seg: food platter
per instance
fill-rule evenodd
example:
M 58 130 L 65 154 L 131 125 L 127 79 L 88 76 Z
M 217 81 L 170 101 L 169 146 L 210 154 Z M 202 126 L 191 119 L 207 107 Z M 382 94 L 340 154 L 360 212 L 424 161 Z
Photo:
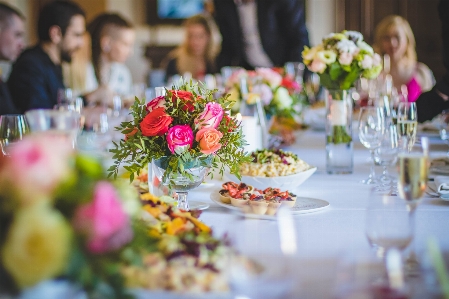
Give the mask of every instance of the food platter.
M 324 200 L 306 197 L 297 197 L 295 205 L 291 209 L 292 214 L 303 214 L 315 212 L 323 210 L 329 206 L 329 202 Z M 210 197 L 212 201 L 220 206 L 239 212 L 243 213 L 240 208 L 234 206 L 230 204 L 223 203 L 220 198 L 218 190 L 211 193 Z M 270 220 L 275 220 L 277 216 L 261 215 L 249 213 L 246 213 L 245 216 L 249 218 L 263 219 Z

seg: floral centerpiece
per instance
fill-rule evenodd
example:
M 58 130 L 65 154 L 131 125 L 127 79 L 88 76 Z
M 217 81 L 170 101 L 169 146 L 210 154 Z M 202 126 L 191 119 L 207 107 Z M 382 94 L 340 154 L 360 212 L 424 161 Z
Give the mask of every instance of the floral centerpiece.
M 352 172 L 352 137 L 351 129 L 352 117 L 352 99 L 348 91 L 354 86 L 355 81 L 361 77 L 372 79 L 376 78 L 382 70 L 381 61 L 381 57 L 376 53 L 374 53 L 373 48 L 363 41 L 363 37 L 361 33 L 354 31 L 344 31 L 340 33 L 332 33 L 324 38 L 321 44 L 311 48 L 305 47 L 302 56 L 308 69 L 319 74 L 321 83 L 327 90 L 326 104 L 327 110 L 327 119 L 326 130 L 328 149 L 332 149 L 332 145 L 348 145 L 348 154 L 351 158 L 345 161 L 351 161 L 347 168 L 339 164 L 347 162 L 342 161 L 336 162 L 335 168 L 329 164 L 332 156 L 342 156 L 339 154 L 331 154 L 328 150 L 328 172 Z
M 0 162 L 0 287 L 7 288 L 9 292 L 15 292 L 35 285 L 43 281 L 63 277 L 92 294 L 105 295 L 109 298 L 125 298 L 126 296 L 119 268 L 124 250 L 133 243 L 138 234 L 134 232 L 133 221 L 135 214 L 140 208 L 138 197 L 134 189 L 127 187 L 118 187 L 118 183 L 113 183 L 107 180 L 101 165 L 90 157 L 75 154 L 71 148 L 57 138 L 41 135 L 28 137 L 13 147 L 10 158 L 3 158 Z
M 245 98 L 247 105 L 255 104 L 258 98 L 262 103 L 266 113 L 270 116 L 275 116 L 292 119 L 298 112 L 295 108 L 301 99 L 302 93 L 302 86 L 298 84 L 295 80 L 278 69 L 262 68 L 257 68 L 254 72 L 241 69 L 233 73 L 226 83 L 226 88 L 231 95 L 231 99 L 237 103 L 232 110 L 239 111 L 241 104 L 241 99 Z M 242 91 L 242 77 L 248 86 L 244 87 L 249 91 L 247 95 L 242 94 L 247 91 Z
M 111 175 L 117 176 L 120 165 L 124 164 L 124 168 L 131 173 L 131 182 L 134 178 L 134 174 L 139 172 L 151 162 L 156 163 L 158 169 L 164 169 L 162 182 L 178 192 L 176 188 L 181 189 L 180 185 L 186 186 L 191 182 L 203 180 L 197 178 L 192 169 L 203 167 L 209 167 L 213 169 L 219 169 L 221 175 L 227 166 L 232 174 L 239 176 L 239 165 L 250 159 L 242 148 L 245 144 L 239 122 L 229 115 L 233 103 L 227 95 L 214 101 L 213 95 L 215 90 L 208 90 L 197 84 L 185 83 L 178 88 L 165 91 L 167 95 L 154 98 L 147 104 L 142 100 L 137 99 L 131 109 L 133 120 L 121 123 L 118 128 L 126 137 L 118 143 L 115 143 L 116 148 L 111 150 L 114 154 L 115 163 L 109 170 Z
M 0 294 L 14 294 L 37 285 L 44 285 L 48 288 L 59 287 L 58 283 L 68 282 L 69 292 L 86 292 L 90 298 L 131 298 L 135 293 L 129 288 L 138 287 L 182 291 L 222 291 L 228 288 L 223 270 L 225 262 L 224 255 L 230 248 L 226 240 L 213 238 L 211 228 L 198 220 L 199 213 L 187 212 L 177 209 L 171 203 L 173 199 L 156 198 L 145 193 L 140 200 L 136 190 L 124 180 L 107 181 L 101 164 L 92 158 L 75 153 L 58 139 L 42 135 L 28 137 L 14 146 L 9 158 L 0 158 Z M 34 298 L 49 298 L 47 293 L 33 293 Z M 68 298 L 62 295 L 57 298 Z

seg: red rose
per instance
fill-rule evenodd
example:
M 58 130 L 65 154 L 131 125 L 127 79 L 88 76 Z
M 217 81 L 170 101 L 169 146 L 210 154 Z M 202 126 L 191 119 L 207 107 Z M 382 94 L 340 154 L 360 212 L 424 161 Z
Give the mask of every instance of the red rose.
M 147 136 L 159 136 L 165 134 L 168 130 L 168 126 L 172 123 L 173 119 L 165 113 L 165 108 L 160 107 L 153 110 L 144 118 L 140 124 L 140 128 L 142 132 L 142 135 Z
M 195 100 L 193 95 L 191 92 L 179 90 L 171 90 L 172 96 L 172 101 L 176 103 L 178 97 L 181 101 L 180 107 L 185 111 L 187 110 L 190 112 L 194 111 L 194 107 L 193 104 Z

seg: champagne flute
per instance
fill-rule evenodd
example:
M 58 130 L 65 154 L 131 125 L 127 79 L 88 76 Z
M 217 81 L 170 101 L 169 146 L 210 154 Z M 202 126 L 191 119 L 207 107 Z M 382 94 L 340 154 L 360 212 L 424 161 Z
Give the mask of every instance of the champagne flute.
M 362 181 L 362 183 L 367 184 L 375 184 L 378 182 L 375 178 L 374 167 L 375 160 L 374 159 L 375 150 L 380 147 L 382 139 L 383 134 L 385 130 L 385 119 L 384 112 L 383 108 L 379 107 L 363 107 L 360 112 L 359 121 L 359 138 L 361 142 L 366 148 L 370 150 L 371 158 L 372 162 L 371 164 L 370 173 L 368 178 Z
M 428 156 L 429 146 L 429 142 L 427 137 L 422 137 L 420 144 L 413 147 L 408 147 L 406 151 L 399 154 L 399 172 L 398 189 L 400 197 L 405 201 L 407 205 L 412 226 L 414 230 L 416 209 L 427 187 L 429 162 Z M 406 263 L 407 272 L 411 275 L 415 275 L 419 267 L 419 263 L 412 245 L 409 257 L 407 258 Z
M 415 142 L 418 122 L 417 121 L 417 110 L 415 101 L 411 103 L 409 102 L 400 102 L 397 109 L 397 121 L 398 133 L 400 137 L 406 137 L 406 144 L 402 146 L 404 147 L 406 146 L 408 151 L 410 152 Z
M 9 156 L 12 145 L 17 142 L 23 139 L 24 135 L 30 131 L 28 124 L 24 116 L 16 114 L 9 115 L 4 115 L 0 116 L 0 147 L 2 155 Z

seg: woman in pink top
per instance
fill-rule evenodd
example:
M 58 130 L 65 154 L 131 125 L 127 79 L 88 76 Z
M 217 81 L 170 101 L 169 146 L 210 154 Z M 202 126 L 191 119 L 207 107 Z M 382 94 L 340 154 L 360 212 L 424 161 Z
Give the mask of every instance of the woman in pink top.
M 401 90 L 401 85 L 407 86 L 408 98 L 411 102 L 415 101 L 421 93 L 430 90 L 433 86 L 435 82 L 432 72 L 425 64 L 418 62 L 415 47 L 415 39 L 411 28 L 407 20 L 400 16 L 395 15 L 391 15 L 384 18 L 376 27 L 375 34 L 374 48 L 376 52 L 382 55 L 388 54 L 390 58 L 390 69 L 386 66 L 385 72 L 390 73 L 393 79 L 393 83 L 397 90 Z

